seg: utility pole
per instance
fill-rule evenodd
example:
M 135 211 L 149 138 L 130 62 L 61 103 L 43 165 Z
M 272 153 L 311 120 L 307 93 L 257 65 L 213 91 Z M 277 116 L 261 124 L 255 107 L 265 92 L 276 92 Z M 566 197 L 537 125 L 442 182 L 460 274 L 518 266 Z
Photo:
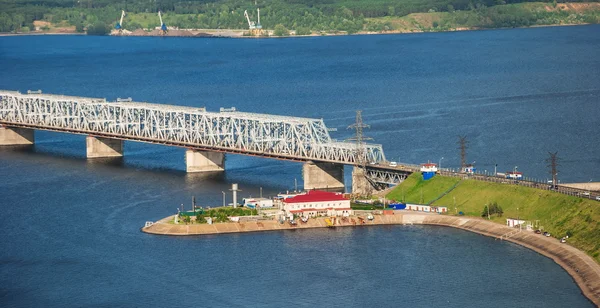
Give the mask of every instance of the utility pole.
M 550 168 L 550 172 L 552 179 L 552 187 L 556 189 L 557 183 L 557 177 L 558 171 L 557 167 L 560 165 L 558 163 L 559 159 L 557 155 L 558 152 L 548 152 L 549 154 L 549 158 L 545 160 L 549 164 L 546 166 Z
M 355 129 L 355 136 L 351 138 L 347 139 L 347 141 L 356 141 L 355 162 L 362 171 L 363 175 L 367 181 L 366 193 L 370 196 L 372 193 L 372 184 L 369 178 L 368 178 L 366 169 L 367 159 L 365 151 L 364 140 L 372 140 L 372 138 L 366 137 L 363 134 L 363 128 L 370 128 L 370 126 L 363 123 L 361 110 L 356 110 L 356 122 L 348 127 L 348 129 Z
M 466 150 L 468 147 L 468 142 L 466 138 L 468 137 L 464 136 L 457 136 L 459 137 L 459 141 L 458 142 L 460 151 L 461 159 L 461 167 L 464 171 L 464 169 L 466 166 Z

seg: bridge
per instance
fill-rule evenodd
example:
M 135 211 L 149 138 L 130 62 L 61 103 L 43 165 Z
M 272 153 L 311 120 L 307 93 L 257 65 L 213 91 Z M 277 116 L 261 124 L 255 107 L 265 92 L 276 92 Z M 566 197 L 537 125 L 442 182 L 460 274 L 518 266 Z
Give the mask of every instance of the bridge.
M 123 156 L 123 141 L 127 140 L 176 146 L 186 148 L 186 172 L 224 171 L 224 153 L 247 155 L 302 162 L 305 189 L 322 188 L 338 189 L 344 187 L 343 165 L 358 166 L 360 162 L 368 162 L 366 176 L 369 183 L 382 185 L 399 183 L 408 170 L 398 170 L 387 165 L 382 146 L 378 144 L 343 142 L 333 140 L 322 119 L 316 119 L 240 112 L 232 108 L 223 108 L 218 112 L 209 112 L 204 108 L 134 102 L 130 99 L 113 101 L 108 101 L 104 98 L 96 98 L 43 94 L 39 91 L 30 91 L 26 94 L 14 91 L 0 90 L 0 145 L 34 144 L 34 130 L 45 130 L 86 135 L 86 152 L 88 158 L 114 157 Z

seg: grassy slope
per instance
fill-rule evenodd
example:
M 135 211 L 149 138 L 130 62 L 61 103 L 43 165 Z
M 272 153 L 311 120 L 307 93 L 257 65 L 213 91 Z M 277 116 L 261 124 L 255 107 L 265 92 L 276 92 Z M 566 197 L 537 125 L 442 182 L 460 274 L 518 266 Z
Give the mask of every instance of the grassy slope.
M 570 244 L 586 252 L 600 263 L 600 202 L 592 200 L 563 195 L 558 193 L 513 185 L 482 182 L 471 180 L 463 180 L 458 186 L 447 195 L 434 203 L 435 205 L 448 206 L 450 213 L 454 213 L 454 200 L 455 198 L 457 210 L 469 216 L 480 216 L 485 204 L 491 202 L 496 202 L 501 206 L 505 213 L 503 217 L 492 217 L 493 221 L 504 224 L 506 217 L 520 217 L 532 222 L 539 219 L 539 224 L 547 231 L 551 232 L 555 237 L 562 237 L 569 231 L 573 234 L 569 239 Z M 452 186 L 457 179 L 437 176 L 429 181 L 422 181 L 419 174 L 414 174 L 387 196 L 394 199 L 402 195 L 402 188 L 407 192 L 406 201 L 411 202 L 420 200 L 420 191 L 422 187 L 425 201 L 431 200 L 436 193 L 442 193 L 446 189 Z
M 403 200 L 409 203 L 418 203 L 425 204 L 432 201 L 454 185 L 460 179 L 447 177 L 440 177 L 436 176 L 428 181 L 424 181 L 420 175 L 416 173 L 407 178 L 402 184 L 387 195 L 387 198 L 399 201 Z M 422 200 L 421 197 L 421 190 L 422 192 Z
M 387 23 L 391 25 L 394 30 L 402 32 L 425 31 L 443 31 L 470 28 L 477 28 L 480 21 L 476 13 L 471 11 L 457 11 L 452 13 L 446 12 L 414 13 L 400 17 L 391 17 L 367 18 L 366 20 L 371 23 Z M 537 21 L 537 25 L 548 25 L 575 24 L 586 23 L 582 16 L 588 15 L 600 17 L 600 3 L 569 3 L 559 4 L 554 8 L 551 3 L 531 2 L 525 3 L 511 4 L 496 6 L 521 12 L 525 12 L 535 14 L 540 16 Z M 434 22 L 438 24 L 434 28 Z

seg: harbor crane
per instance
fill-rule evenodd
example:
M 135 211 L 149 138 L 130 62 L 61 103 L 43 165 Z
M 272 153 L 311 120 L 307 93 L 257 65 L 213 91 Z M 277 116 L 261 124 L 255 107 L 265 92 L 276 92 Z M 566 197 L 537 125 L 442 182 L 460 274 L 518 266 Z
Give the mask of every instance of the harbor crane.
M 166 24 L 163 22 L 162 18 L 161 11 L 158 11 L 158 14 L 160 22 L 160 33 L 162 34 L 166 34 L 168 31 Z
M 254 21 L 251 21 L 247 12 L 247 10 L 244 11 L 244 15 L 247 20 L 250 32 L 253 35 L 260 35 L 262 31 L 262 26 L 260 23 L 260 10 L 258 7 L 257 11 L 258 17 L 256 24 Z
M 126 14 L 124 10 L 122 10 L 122 15 L 121 13 L 120 21 L 116 23 L 115 28 L 117 30 L 120 32 L 122 31 L 123 20 Z

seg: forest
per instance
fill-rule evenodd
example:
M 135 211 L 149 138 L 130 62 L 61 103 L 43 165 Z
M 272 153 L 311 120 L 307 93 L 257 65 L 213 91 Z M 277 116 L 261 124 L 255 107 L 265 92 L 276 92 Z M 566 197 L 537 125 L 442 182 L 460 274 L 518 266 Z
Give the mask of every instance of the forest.
M 533 12 L 526 6 L 510 5 L 527 1 L 513 0 L 310 0 L 191 0 L 185 1 L 171 0 L 0 0 L 0 32 L 26 32 L 33 29 L 33 20 L 43 20 L 56 24 L 60 23 L 75 26 L 77 31 L 91 30 L 100 33 L 109 31 L 120 17 L 122 9 L 128 13 L 123 28 L 130 30 L 160 26 L 156 13 L 161 11 L 168 26 L 184 29 L 244 29 L 248 27 L 243 13 L 246 9 L 253 20 L 256 20 L 256 9 L 260 8 L 262 27 L 268 29 L 274 29 L 276 25 L 281 25 L 288 29 L 303 29 L 303 31 L 318 31 L 355 33 L 361 31 L 381 31 L 394 29 L 394 23 L 385 21 L 415 13 L 448 13 L 430 28 L 437 28 L 443 26 L 461 26 L 485 28 L 527 26 L 568 18 L 570 13 L 542 12 Z M 600 22 L 598 11 L 576 17 L 578 22 L 593 23 Z

